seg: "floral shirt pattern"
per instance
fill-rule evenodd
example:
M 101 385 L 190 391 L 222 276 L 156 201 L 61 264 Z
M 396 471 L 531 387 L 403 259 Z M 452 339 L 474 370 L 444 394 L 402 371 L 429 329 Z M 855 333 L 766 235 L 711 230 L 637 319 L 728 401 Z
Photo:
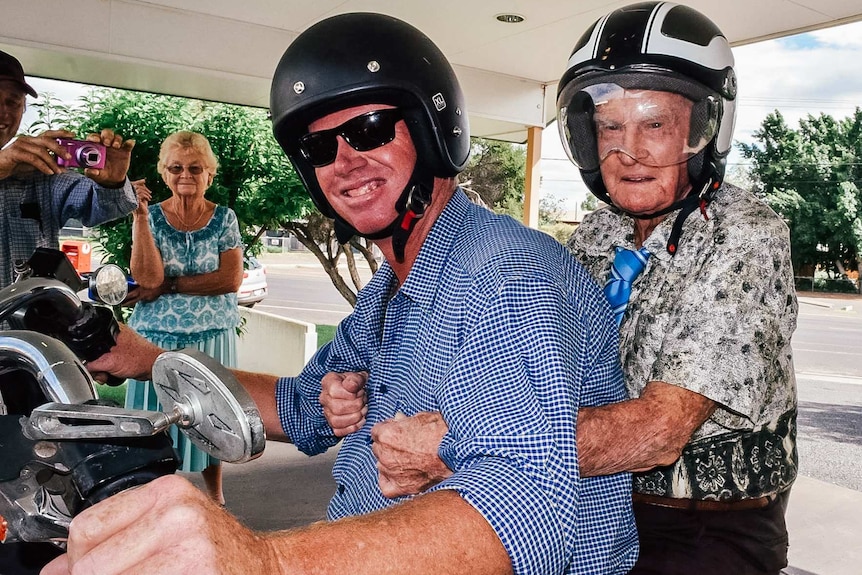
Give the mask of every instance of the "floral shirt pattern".
M 769 495 L 786 489 L 795 480 L 798 464 L 796 449 L 796 388 L 790 343 L 798 312 L 790 255 L 789 230 L 771 209 L 747 192 L 725 183 L 706 209 L 706 218 L 697 210 L 686 221 L 675 257 L 665 249 L 676 214 L 672 213 L 654 229 L 644 244 L 651 254 L 645 272 L 634 281 L 630 302 L 620 329 L 620 352 L 629 395 L 637 398 L 649 381 L 661 381 L 689 389 L 718 403 L 716 411 L 694 434 L 677 463 L 635 475 L 634 491 L 671 497 L 726 500 Z M 589 214 L 569 240 L 569 248 L 601 285 L 605 284 L 616 246 L 634 249 L 633 219 L 611 207 Z
M 151 302 L 138 302 L 128 324 L 147 338 L 154 337 L 163 343 L 168 333 L 174 340 L 172 345 L 183 346 L 210 338 L 218 331 L 235 328 L 239 323 L 239 315 L 235 293 L 208 296 L 177 293 L 163 295 Z M 216 271 L 219 266 L 221 253 L 241 246 L 241 238 L 235 213 L 225 206 L 217 206 L 211 219 L 205 227 L 191 232 L 179 231 L 169 224 L 161 207 L 158 203 L 149 207 L 149 223 L 164 264 L 166 276 L 197 275 Z

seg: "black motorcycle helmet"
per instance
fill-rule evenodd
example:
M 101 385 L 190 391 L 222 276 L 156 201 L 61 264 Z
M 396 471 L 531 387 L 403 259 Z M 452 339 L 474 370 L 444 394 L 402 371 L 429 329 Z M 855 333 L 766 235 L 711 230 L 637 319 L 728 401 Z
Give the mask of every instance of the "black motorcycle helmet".
M 396 208 L 399 216 L 391 227 L 366 236 L 374 239 L 388 236 L 399 229 L 404 213 L 421 209 L 429 202 L 434 177 L 449 178 L 461 173 L 468 160 L 470 149 L 469 127 L 462 91 L 450 64 L 434 43 L 415 27 L 393 17 L 370 13 L 349 13 L 328 18 L 314 25 L 299 35 L 286 50 L 275 71 L 271 89 L 270 104 L 274 136 L 288 156 L 318 208 L 323 214 L 336 220 L 339 241 L 345 242 L 357 232 L 333 210 L 319 186 L 313 167 L 307 162 L 298 149 L 298 139 L 307 133 L 310 122 L 335 111 L 364 104 L 377 103 L 393 105 L 401 110 L 417 152 L 417 167 Z
M 557 102 L 557 120 L 564 146 L 570 158 L 580 170 L 584 181 L 594 195 L 608 204 L 612 204 L 600 174 L 596 135 L 592 114 L 595 108 L 589 87 L 611 83 L 627 90 L 651 90 L 678 93 L 693 101 L 691 139 L 695 139 L 694 131 L 710 130 L 710 139 L 686 161 L 692 188 L 689 197 L 665 210 L 643 217 L 654 217 L 680 208 L 685 201 L 692 205 L 692 196 L 707 202 L 723 180 L 727 155 L 731 148 L 735 115 L 737 87 L 733 56 L 728 42 L 716 25 L 702 14 L 688 7 L 667 2 L 644 2 L 620 8 L 601 18 L 586 31 L 574 48 L 558 87 Z

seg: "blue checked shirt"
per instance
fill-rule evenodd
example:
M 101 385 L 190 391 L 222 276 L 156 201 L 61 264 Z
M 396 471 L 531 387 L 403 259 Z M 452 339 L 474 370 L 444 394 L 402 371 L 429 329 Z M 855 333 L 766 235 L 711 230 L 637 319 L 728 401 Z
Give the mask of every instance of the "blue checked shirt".
M 0 181 L 0 284 L 0 288 L 8 286 L 14 279 L 14 260 L 19 259 L 28 259 L 37 247 L 59 248 L 59 232 L 68 219 L 80 219 L 85 226 L 91 227 L 123 216 L 131 212 L 137 205 L 136 196 L 127 178 L 122 188 L 115 189 L 103 188 L 78 172 L 68 171 L 57 175 L 35 173 L 20 177 L 9 177 Z
M 302 452 L 316 455 L 337 443 L 319 405 L 320 380 L 327 372 L 368 371 L 369 410 L 364 428 L 344 439 L 333 472 L 338 487 L 327 512 L 331 519 L 366 513 L 394 504 L 380 493 L 370 438 L 370 427 L 401 412 L 441 411 L 450 429 L 438 453 L 455 474 L 434 489 L 454 489 L 490 523 L 508 551 L 515 573 L 627 573 L 636 558 L 637 540 L 630 503 L 631 475 L 579 478 L 575 426 L 578 408 L 620 401 L 626 397 L 618 359 L 617 328 L 600 290 L 564 247 L 546 235 L 471 204 L 458 190 L 432 229 L 405 283 L 398 288 L 392 269 L 385 263 L 360 293 L 355 310 L 339 326 L 333 342 L 321 348 L 298 377 L 279 379 L 276 395 L 282 426 Z

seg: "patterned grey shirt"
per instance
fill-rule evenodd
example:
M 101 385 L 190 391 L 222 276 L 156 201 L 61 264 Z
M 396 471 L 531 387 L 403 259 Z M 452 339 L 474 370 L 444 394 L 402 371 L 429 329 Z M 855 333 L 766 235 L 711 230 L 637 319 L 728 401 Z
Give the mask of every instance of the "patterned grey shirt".
M 136 194 L 127 178 L 122 188 L 115 189 L 103 188 L 78 172 L 69 171 L 56 175 L 36 173 L 21 177 L 10 177 L 0 181 L 0 287 L 7 287 L 14 279 L 14 263 L 16 259 L 28 259 L 37 247 L 59 248 L 59 231 L 68 220 L 73 218 L 81 220 L 85 226 L 94 226 L 123 216 L 131 212 L 137 205 Z
M 708 220 L 695 210 L 686 221 L 676 256 L 671 256 L 665 247 L 677 212 L 671 213 L 655 229 L 643 245 L 652 253 L 644 273 L 634 281 L 630 302 L 621 326 L 621 358 L 630 397 L 638 397 L 649 381 L 660 381 L 683 387 L 716 401 L 718 409 L 695 433 L 677 463 L 635 476 L 635 491 L 672 497 L 700 499 L 734 499 L 763 496 L 785 490 L 795 479 L 798 464 L 795 444 L 796 389 L 790 338 L 795 329 L 798 306 L 794 288 L 788 228 L 775 212 L 746 191 L 726 184 L 719 190 L 707 209 Z M 614 256 L 614 246 L 634 249 L 633 220 L 610 207 L 589 214 L 569 240 L 568 247 L 602 286 L 605 282 Z

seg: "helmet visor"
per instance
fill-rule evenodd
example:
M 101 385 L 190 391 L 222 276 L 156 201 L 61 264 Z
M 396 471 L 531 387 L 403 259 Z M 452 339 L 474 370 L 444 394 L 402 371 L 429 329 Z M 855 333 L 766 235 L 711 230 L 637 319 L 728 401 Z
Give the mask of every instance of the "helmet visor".
M 624 88 L 614 83 L 599 83 L 582 88 L 565 101 L 566 93 L 561 94 L 561 103 L 568 101 L 568 105 L 559 107 L 559 127 L 570 158 L 581 170 L 594 171 L 613 154 L 622 154 L 644 165 L 655 167 L 666 167 L 684 162 L 704 149 L 715 136 L 719 118 L 719 109 L 713 96 L 709 95 L 697 102 L 677 93 L 664 91 Z

